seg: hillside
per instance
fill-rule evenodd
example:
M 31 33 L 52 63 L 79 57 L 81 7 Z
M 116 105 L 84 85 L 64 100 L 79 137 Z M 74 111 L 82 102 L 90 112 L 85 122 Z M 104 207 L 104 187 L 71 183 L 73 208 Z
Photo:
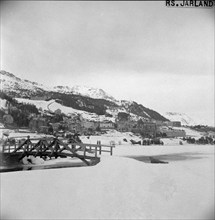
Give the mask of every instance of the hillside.
M 184 113 L 168 112 L 167 112 L 163 114 L 165 118 L 169 119 L 171 121 L 180 121 L 182 125 L 188 126 L 193 125 L 197 125 L 197 123 L 190 117 Z
M 157 112 L 151 109 L 145 107 L 141 104 L 131 101 L 121 101 L 117 100 L 113 97 L 101 89 L 92 88 L 84 86 L 73 86 L 75 87 L 62 86 L 48 87 L 38 83 L 16 77 L 14 74 L 4 71 L 0 71 L 0 76 L 1 92 L 5 93 L 15 98 L 19 98 L 20 103 L 23 98 L 30 100 L 27 102 L 33 104 L 38 100 L 42 100 L 46 101 L 53 100 L 57 100 L 63 106 L 78 110 L 103 116 L 107 116 L 109 120 L 111 117 L 115 118 L 119 112 L 125 112 L 129 114 L 134 120 L 138 120 L 140 118 L 150 120 L 169 121 L 167 119 Z
M 128 102 L 124 101 L 122 105 L 129 113 L 132 113 L 141 117 L 146 118 L 151 118 L 157 120 L 164 121 L 168 120 L 166 118 L 161 115 L 157 112 L 148 108 L 145 107 L 141 104 L 139 104 L 135 102 Z
M 72 87 L 64 86 L 59 86 L 53 87 L 53 91 L 60 93 L 66 94 L 70 94 L 79 95 L 96 99 L 103 99 L 114 102 L 117 102 L 117 100 L 113 97 L 108 94 L 103 90 L 102 89 L 94 88 L 86 86 L 77 86 L 77 85 Z
M 45 94 L 47 95 L 49 92 L 53 92 L 65 94 L 70 94 L 79 95 L 96 99 L 105 99 L 114 102 L 118 101 L 101 89 L 88 87 L 86 86 L 77 86 L 77 85 L 72 87 L 64 86 L 59 86 L 49 87 L 42 84 L 41 84 L 17 77 L 13 74 L 2 70 L 0 72 L 0 79 L 1 91 L 3 91 L 10 95 L 13 95 L 21 97 L 26 96 L 32 97 L 33 96 L 41 96 Z
M 6 72 L 7 71 L 0 71 L 0 87 L 1 91 L 2 91 L 9 95 L 19 97 L 30 96 L 43 95 L 49 88 L 35 82 L 33 82 L 26 80 L 21 79 L 15 76 L 14 74 Z

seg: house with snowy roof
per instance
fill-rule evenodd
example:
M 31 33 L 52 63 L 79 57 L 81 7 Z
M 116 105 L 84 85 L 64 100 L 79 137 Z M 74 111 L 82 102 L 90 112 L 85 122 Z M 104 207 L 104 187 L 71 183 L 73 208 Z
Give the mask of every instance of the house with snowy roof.
M 181 122 L 179 121 L 167 121 L 163 123 L 167 126 L 177 127 L 181 127 Z
M 115 128 L 115 124 L 113 122 L 109 121 L 103 121 L 99 123 L 99 126 L 101 130 L 114 129 Z

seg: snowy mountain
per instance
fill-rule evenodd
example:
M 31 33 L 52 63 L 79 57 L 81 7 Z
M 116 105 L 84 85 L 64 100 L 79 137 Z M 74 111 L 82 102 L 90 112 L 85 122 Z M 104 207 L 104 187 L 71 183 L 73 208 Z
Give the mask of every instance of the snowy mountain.
M 32 82 L 28 80 L 23 80 L 15 76 L 14 74 L 6 72 L 7 71 L 0 71 L 0 90 L 5 92 L 9 94 L 20 96 L 30 96 L 34 95 L 43 94 L 45 90 L 49 90 L 50 88 L 44 86 L 44 85 L 34 82 Z
M 163 114 L 163 116 L 171 121 L 180 121 L 182 125 L 197 125 L 197 124 L 192 118 L 188 116 L 184 113 L 168 112 L 167 112 Z
M 104 90 L 96 88 L 94 88 L 87 86 L 79 86 L 77 85 L 72 87 L 64 86 L 57 86 L 53 88 L 54 90 L 52 91 L 61 92 L 59 93 L 73 94 L 80 95 L 93 98 L 96 99 L 103 99 L 115 102 L 117 102 L 117 100 L 113 97 L 107 94 Z
M 51 100 L 59 100 L 62 106 L 70 108 L 70 110 L 67 109 L 67 111 L 74 109 L 80 111 L 84 111 L 91 114 L 95 114 L 99 116 L 107 116 L 109 120 L 114 120 L 111 117 L 115 118 L 119 112 L 124 112 L 130 115 L 133 120 L 137 120 L 141 118 L 149 120 L 159 120 L 164 121 L 168 120 L 157 112 L 133 101 L 126 101 L 124 100 L 120 101 L 111 96 L 101 89 L 93 88 L 85 86 L 72 86 L 74 87 L 62 86 L 48 87 L 38 83 L 27 80 L 20 79 L 13 74 L 5 71 L 0 71 L 0 79 L 1 91 L 15 98 L 27 99 L 27 102 L 36 105 L 36 100 L 50 101 Z M 45 106 L 47 103 L 44 103 Z
M 115 102 L 117 102 L 118 101 L 101 89 L 89 87 L 87 86 L 79 86 L 77 85 L 72 87 L 64 86 L 60 86 L 50 87 L 34 82 L 32 82 L 28 80 L 24 80 L 17 77 L 13 74 L 5 71 L 0 71 L 0 79 L 1 91 L 7 92 L 9 94 L 16 95 L 21 97 L 25 96 L 40 95 L 44 95 L 44 93 L 49 92 L 57 92 L 67 94 L 71 94 L 84 96 L 89 97 L 96 99 L 103 99 Z

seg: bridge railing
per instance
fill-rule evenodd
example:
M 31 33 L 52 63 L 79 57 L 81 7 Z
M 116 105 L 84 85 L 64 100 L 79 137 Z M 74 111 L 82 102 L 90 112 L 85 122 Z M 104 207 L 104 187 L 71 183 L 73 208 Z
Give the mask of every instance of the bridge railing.
M 96 157 L 104 152 L 110 153 L 110 155 L 113 155 L 113 149 L 115 146 L 114 144 L 108 145 L 104 145 L 99 141 L 98 140 L 97 144 L 81 143 L 68 143 L 68 139 L 59 139 L 54 137 L 36 138 L 30 138 L 29 136 L 22 139 L 18 139 L 14 138 L 12 142 L 9 138 L 2 146 L 2 152 L 5 153 L 10 153 L 22 151 L 23 152 L 35 151 L 35 146 L 37 146 L 37 149 L 43 147 L 49 148 L 51 143 L 55 140 L 57 140 L 60 144 L 61 145 L 66 145 L 71 149 L 77 150 L 79 151 L 83 151 L 83 154 L 85 157 L 87 152 L 92 153 L 94 153 L 95 158 Z
M 69 143 L 69 145 L 73 146 L 71 147 L 76 147 L 78 146 L 83 148 L 80 148 L 80 152 L 81 151 L 85 149 L 90 152 L 95 152 L 96 158 L 98 154 L 101 155 L 103 151 L 104 152 L 110 153 L 111 157 L 113 154 L 113 148 L 115 148 L 115 145 L 111 144 L 113 145 L 105 145 L 100 143 L 102 142 L 97 142 L 97 144 L 83 143 Z M 62 141 L 67 141 L 66 139 L 62 139 Z

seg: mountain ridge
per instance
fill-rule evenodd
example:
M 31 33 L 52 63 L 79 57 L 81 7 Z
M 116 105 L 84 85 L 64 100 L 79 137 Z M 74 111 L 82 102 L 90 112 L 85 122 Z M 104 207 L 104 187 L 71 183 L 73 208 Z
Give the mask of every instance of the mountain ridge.
M 143 105 L 133 101 L 117 100 L 112 96 L 106 93 L 104 90 L 85 86 L 73 86 L 75 87 L 61 86 L 47 87 L 42 84 L 28 80 L 22 79 L 18 77 L 1 69 L 0 74 L 1 91 L 7 94 L 17 98 L 23 98 L 36 99 L 45 98 L 46 100 L 55 99 L 60 100 L 63 105 L 69 107 L 79 110 L 95 113 L 98 115 L 109 115 L 109 117 L 116 117 L 117 113 L 121 111 L 130 114 L 136 120 L 140 119 L 149 120 L 153 120 L 168 121 L 168 119 L 163 116 L 159 113 L 151 109 L 144 107 Z
M 167 112 L 162 114 L 163 116 L 171 121 L 180 121 L 182 125 L 197 125 L 197 123 L 190 117 L 184 113 L 172 112 Z
M 11 94 L 14 90 L 22 92 L 23 93 L 19 93 L 19 95 L 42 95 L 39 93 L 44 92 L 58 92 L 68 94 L 80 95 L 97 99 L 107 99 L 116 102 L 117 100 L 113 97 L 105 92 L 104 90 L 87 86 L 80 86 L 76 85 L 72 87 L 59 85 L 57 86 L 49 87 L 39 83 L 30 81 L 31 80 L 23 79 L 17 77 L 12 73 L 6 72 L 5 70 L 1 70 L 0 72 L 0 76 L 1 90 Z M 29 93 L 25 92 L 30 89 Z M 18 81 L 20 85 L 18 85 L 16 81 Z

